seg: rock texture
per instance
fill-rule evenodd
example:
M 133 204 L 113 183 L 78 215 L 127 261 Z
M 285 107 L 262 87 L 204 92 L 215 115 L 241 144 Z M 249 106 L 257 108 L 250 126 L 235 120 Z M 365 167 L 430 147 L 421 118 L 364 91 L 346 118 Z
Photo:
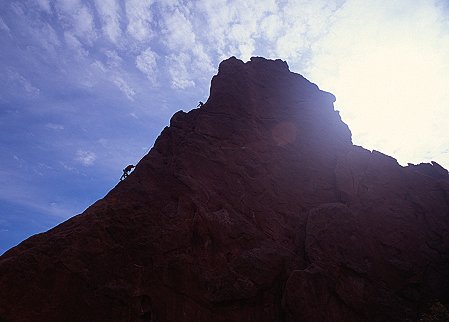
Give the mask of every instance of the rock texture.
M 350 131 L 333 107 L 335 96 L 321 90 L 300 75 L 290 72 L 285 62 L 253 58 L 247 63 L 231 58 L 222 62 L 212 81 L 209 99 L 201 108 L 175 114 L 150 151 L 140 162 L 132 174 L 86 211 L 45 233 L 33 236 L 0 257 L 0 320 L 12 322 L 27 321 L 258 321 L 415 321 L 418 313 L 433 299 L 449 300 L 449 175 L 436 163 L 402 167 L 392 157 L 352 145 Z

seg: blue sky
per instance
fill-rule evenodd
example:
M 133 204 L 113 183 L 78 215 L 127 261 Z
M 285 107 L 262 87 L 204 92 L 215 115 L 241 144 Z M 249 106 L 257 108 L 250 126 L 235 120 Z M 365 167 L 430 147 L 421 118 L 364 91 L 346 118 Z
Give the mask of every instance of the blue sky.
M 0 253 L 33 234 L 44 231 L 78 213 L 103 196 L 117 183 L 124 165 L 137 163 L 148 151 L 172 114 L 181 109 L 188 111 L 207 98 L 210 81 L 220 61 L 233 55 L 244 60 L 256 55 L 287 60 L 291 70 L 302 74 L 337 97 L 336 107 L 350 127 L 356 144 L 379 150 L 396 157 L 401 164 L 434 160 L 449 168 L 449 138 L 447 131 L 449 108 L 449 1 L 361 1 L 351 0 L 319 1 L 267 0 L 241 1 L 231 0 L 165 1 L 143 0 L 1 0 L 0 7 Z

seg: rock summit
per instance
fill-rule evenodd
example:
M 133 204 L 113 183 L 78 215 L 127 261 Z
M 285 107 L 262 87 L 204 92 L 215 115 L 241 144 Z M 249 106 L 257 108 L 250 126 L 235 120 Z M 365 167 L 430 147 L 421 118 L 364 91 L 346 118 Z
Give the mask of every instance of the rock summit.
M 133 173 L 83 213 L 46 232 L 29 238 L 0 257 L 0 322 L 39 321 L 43 322 L 118 321 L 186 322 L 273 321 L 416 321 L 434 300 L 446 304 L 449 298 L 449 173 L 436 163 L 402 166 L 392 157 L 352 145 L 350 130 L 334 109 L 335 97 L 298 74 L 290 72 L 286 62 L 256 57 L 245 63 L 233 57 L 222 62 L 212 80 L 209 99 L 200 108 L 174 114 L 148 154 L 139 162 Z

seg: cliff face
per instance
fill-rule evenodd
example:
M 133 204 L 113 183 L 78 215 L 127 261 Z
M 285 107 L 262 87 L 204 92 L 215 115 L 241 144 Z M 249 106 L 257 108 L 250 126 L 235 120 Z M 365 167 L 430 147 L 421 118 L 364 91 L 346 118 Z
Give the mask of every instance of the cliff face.
M 391 157 L 352 145 L 350 131 L 333 108 L 334 96 L 321 90 L 301 76 L 290 72 L 285 62 L 253 58 L 247 63 L 231 58 L 220 64 L 219 71 L 212 81 L 210 97 L 203 107 L 187 112 L 177 112 L 163 131 L 150 152 L 141 160 L 132 174 L 86 211 L 49 231 L 32 237 L 0 257 L 0 321 L 359 321 L 403 321 L 414 318 L 432 299 L 449 300 L 449 175 L 436 163 L 402 167 Z

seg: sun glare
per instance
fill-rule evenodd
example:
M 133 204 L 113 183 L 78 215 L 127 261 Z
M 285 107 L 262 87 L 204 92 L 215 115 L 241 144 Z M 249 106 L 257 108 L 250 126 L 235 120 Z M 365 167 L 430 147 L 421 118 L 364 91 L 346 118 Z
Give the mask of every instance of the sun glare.
M 441 75 L 445 62 L 438 53 L 415 45 L 407 45 L 402 44 L 384 47 L 373 46 L 360 49 L 339 64 L 339 70 L 331 86 L 337 96 L 336 108 L 340 110 L 344 119 L 349 125 L 353 133 L 354 144 L 362 145 L 367 148 L 381 150 L 396 157 L 400 163 L 425 161 L 421 159 L 415 159 L 415 150 L 421 150 L 425 144 L 430 146 L 433 135 L 437 135 L 438 125 L 442 121 L 439 117 L 440 102 L 444 101 L 446 94 L 444 79 L 448 76 Z
M 427 162 L 431 160 L 440 161 L 444 166 L 449 166 L 449 139 L 447 135 L 449 94 L 449 35 L 447 31 L 447 20 L 440 9 L 429 2 L 417 2 L 412 6 L 404 6 L 398 2 L 392 2 L 387 5 L 374 2 L 364 3 L 349 0 L 338 15 L 328 34 L 320 40 L 313 52 L 308 75 L 322 88 L 335 94 L 337 99 L 335 106 L 341 113 L 343 119 L 349 126 L 353 135 L 353 142 L 371 150 L 378 150 L 396 158 L 401 164 Z

